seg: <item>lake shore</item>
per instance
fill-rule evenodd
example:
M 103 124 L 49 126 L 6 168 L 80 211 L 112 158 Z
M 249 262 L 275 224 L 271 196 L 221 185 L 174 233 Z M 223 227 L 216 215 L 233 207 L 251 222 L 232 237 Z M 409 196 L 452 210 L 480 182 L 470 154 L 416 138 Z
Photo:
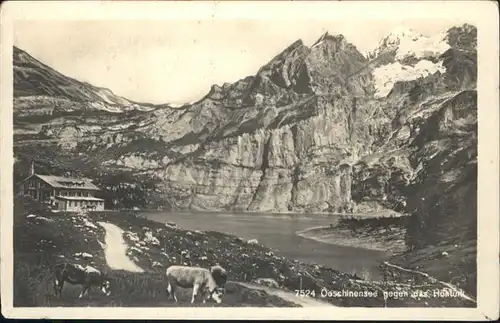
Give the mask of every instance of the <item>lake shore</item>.
M 281 212 L 275 211 L 271 212 L 255 211 L 225 211 L 203 210 L 174 210 L 152 209 L 112 209 L 101 211 L 102 212 L 128 212 L 151 213 L 164 213 L 187 214 L 231 214 L 240 215 L 257 214 L 261 215 L 263 214 L 271 216 L 293 216 L 312 217 L 316 216 L 323 217 L 353 217 L 361 219 L 364 218 L 376 218 L 397 217 L 404 216 L 398 213 L 385 211 L 381 211 L 365 213 L 344 213 L 322 212 L 295 212 L 285 211 Z
M 394 224 L 385 224 L 384 221 L 378 218 L 355 218 L 341 218 L 334 222 L 328 226 L 319 226 L 297 231 L 296 234 L 301 237 L 323 243 L 328 244 L 353 247 L 386 252 L 393 254 L 402 252 L 406 250 L 404 237 L 406 232 L 402 225 Z M 392 219 L 386 217 L 382 219 Z
M 244 240 L 256 239 L 260 243 L 269 247 L 279 254 L 291 259 L 295 259 L 307 263 L 313 263 L 326 266 L 343 272 L 354 273 L 359 273 L 363 271 L 369 271 L 374 278 L 380 278 L 381 272 L 379 268 L 380 261 L 387 259 L 388 253 L 367 249 L 327 244 L 298 236 L 295 232 L 314 227 L 327 225 L 338 220 L 339 216 L 309 216 L 297 215 L 293 216 L 250 213 L 181 213 L 171 212 L 167 213 L 155 212 L 139 212 L 143 217 L 162 223 L 173 222 L 180 228 L 190 230 L 217 231 L 238 236 Z M 338 261 L 339 256 L 343 261 Z

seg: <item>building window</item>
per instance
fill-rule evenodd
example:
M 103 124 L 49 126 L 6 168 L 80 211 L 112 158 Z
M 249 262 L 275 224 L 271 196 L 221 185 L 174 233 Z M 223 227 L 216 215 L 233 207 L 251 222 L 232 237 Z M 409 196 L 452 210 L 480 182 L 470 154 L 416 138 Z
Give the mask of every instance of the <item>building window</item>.
M 77 196 L 81 197 L 81 192 L 78 191 L 77 194 Z
M 68 206 L 72 206 L 72 202 L 70 200 L 68 203 Z

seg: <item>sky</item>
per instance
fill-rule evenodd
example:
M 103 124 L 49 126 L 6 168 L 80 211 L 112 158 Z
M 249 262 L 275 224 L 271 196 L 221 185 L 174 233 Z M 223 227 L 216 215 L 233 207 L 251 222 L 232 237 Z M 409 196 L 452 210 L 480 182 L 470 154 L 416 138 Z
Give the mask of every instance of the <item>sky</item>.
M 335 21 L 305 20 L 301 21 L 241 20 L 212 20 L 128 20 L 65 20 L 17 20 L 14 25 L 14 44 L 45 64 L 68 76 L 97 86 L 109 88 L 116 94 L 138 102 L 181 104 L 199 99 L 209 91 L 211 85 L 234 81 L 256 73 L 259 68 L 299 38 L 310 47 L 326 30 L 331 34 L 342 34 L 363 53 L 376 47 L 379 41 L 401 25 L 428 36 L 463 23 L 443 20 L 388 21 Z

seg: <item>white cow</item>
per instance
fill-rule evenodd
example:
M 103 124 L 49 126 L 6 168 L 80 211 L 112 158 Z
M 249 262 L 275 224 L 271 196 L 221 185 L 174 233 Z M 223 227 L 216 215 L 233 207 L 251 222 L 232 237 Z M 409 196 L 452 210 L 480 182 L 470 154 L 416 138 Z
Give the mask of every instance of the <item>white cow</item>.
M 218 303 L 222 302 L 221 297 L 221 293 L 217 284 L 214 278 L 209 270 L 201 267 L 194 267 L 173 265 L 167 268 L 166 273 L 168 284 L 167 290 L 170 296 L 177 302 L 175 291 L 177 287 L 186 288 L 193 288 L 191 303 L 194 303 L 198 290 L 201 293 L 203 302 L 204 304 L 210 297 Z

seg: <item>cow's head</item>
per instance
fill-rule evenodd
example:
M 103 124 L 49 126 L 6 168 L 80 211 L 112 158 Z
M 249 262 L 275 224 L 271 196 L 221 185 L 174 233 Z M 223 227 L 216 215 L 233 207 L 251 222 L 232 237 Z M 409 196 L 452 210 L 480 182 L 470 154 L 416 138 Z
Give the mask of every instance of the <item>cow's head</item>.
M 210 268 L 210 272 L 216 283 L 219 287 L 223 288 L 227 281 L 227 271 L 219 265 L 215 265 Z
M 107 296 L 109 296 L 111 293 L 111 284 L 109 279 L 104 279 L 101 284 L 101 291 Z
M 216 288 L 211 291 L 209 291 L 209 296 L 207 297 L 213 299 L 216 303 L 220 304 L 222 301 L 222 293 L 220 289 L 218 288 Z

